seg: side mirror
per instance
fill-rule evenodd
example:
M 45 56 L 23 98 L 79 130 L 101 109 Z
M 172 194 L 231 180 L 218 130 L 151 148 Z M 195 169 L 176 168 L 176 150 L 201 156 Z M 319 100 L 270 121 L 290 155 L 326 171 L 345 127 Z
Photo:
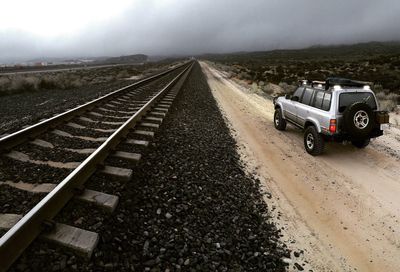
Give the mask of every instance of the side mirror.
M 291 99 L 293 101 L 299 101 L 299 97 L 297 96 L 292 96 Z
M 285 97 L 287 99 L 291 99 L 291 95 L 290 94 L 286 94 Z

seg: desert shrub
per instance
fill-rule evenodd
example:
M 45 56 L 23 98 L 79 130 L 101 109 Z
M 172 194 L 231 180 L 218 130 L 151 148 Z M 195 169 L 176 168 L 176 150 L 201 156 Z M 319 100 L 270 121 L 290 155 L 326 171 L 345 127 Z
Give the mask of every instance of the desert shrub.
M 24 90 L 32 91 L 33 90 L 38 90 L 38 86 L 41 80 L 36 77 L 30 76 L 31 77 L 26 77 L 23 84 Z
M 64 89 L 66 88 L 66 80 L 64 75 L 62 74 L 49 74 L 51 75 L 46 75 L 42 77 L 41 78 L 40 87 L 43 89 L 57 89 L 55 88 Z
M 262 86 L 262 90 L 266 93 L 270 95 L 277 95 L 284 94 L 284 90 L 279 86 L 274 84 L 268 83 L 266 85 Z
M 377 91 L 376 96 L 378 100 L 382 100 L 386 99 L 386 95 L 385 92 L 381 91 L 379 92 L 378 93 Z
M 8 90 L 10 85 L 10 79 L 7 77 L 0 77 L 0 92 L 3 92 Z
M 383 92 L 383 86 L 380 84 L 375 84 L 374 86 L 374 90 L 376 93 Z
M 35 77 L 31 76 L 26 77 L 18 75 L 16 75 L 11 79 L 11 83 L 9 89 L 9 91 L 33 91 L 38 89 L 39 83 L 39 79 Z
M 376 96 L 378 100 L 390 100 L 395 102 L 398 103 L 400 102 L 400 95 L 389 91 L 390 90 L 386 90 L 376 93 Z
M 51 89 L 56 88 L 56 83 L 52 76 L 44 76 L 41 80 L 39 84 L 39 88 L 42 89 Z
M 66 89 L 81 87 L 81 86 L 86 85 L 86 81 L 87 82 L 84 78 L 79 75 L 75 74 L 74 74 L 70 76 L 66 75 L 64 77 L 64 85 Z
M 276 73 L 279 74 L 284 74 L 284 72 L 285 72 L 283 67 L 280 65 L 276 67 Z
M 376 96 L 378 100 L 379 105 L 382 110 L 393 111 L 397 106 L 400 102 L 400 96 L 399 94 L 391 93 L 387 93 L 389 92 L 388 90 L 384 90 L 376 93 Z
M 82 70 L 54 71 L 49 71 L 45 73 L 17 74 L 0 76 L 0 95 L 4 95 L 14 93 L 47 89 L 49 90 L 56 89 L 65 89 L 63 90 L 94 84 L 113 82 L 119 79 L 124 78 L 141 73 L 141 71 L 145 69 L 149 70 L 153 69 L 153 73 L 157 71 L 156 67 L 162 67 L 167 64 L 158 65 L 149 64 L 140 67 L 132 66 L 97 68 Z
M 257 83 L 253 82 L 251 85 L 251 90 L 254 92 L 258 92 L 259 90 Z
M 84 84 L 84 81 L 80 80 L 82 79 L 77 78 L 75 79 L 71 81 L 70 80 L 70 84 L 69 87 L 71 88 L 75 88 L 80 87 L 86 84 Z
M 232 72 L 226 72 L 226 77 L 228 78 L 232 78 L 237 76 L 238 75 Z
M 288 94 L 292 93 L 295 88 L 295 86 L 294 85 L 290 85 L 285 82 L 281 82 L 280 84 L 279 82 L 279 85 L 282 89 L 285 94 Z
M 129 73 L 125 70 L 124 70 L 120 72 L 119 72 L 116 77 L 118 79 L 128 78 L 129 77 Z
M 386 95 L 386 99 L 389 100 L 393 101 L 397 103 L 400 102 L 400 95 L 398 94 L 392 93 L 390 93 Z
M 23 81 L 22 77 L 18 76 L 15 76 L 11 78 L 11 83 L 9 87 L 9 90 L 21 90 L 23 85 Z
M 244 80 L 251 80 L 251 76 L 247 73 L 245 72 L 241 72 L 238 74 L 238 78 Z
M 102 78 L 98 77 L 96 77 L 92 79 L 90 83 L 91 84 L 95 84 L 102 83 L 103 82 Z
M 397 107 L 397 103 L 395 101 L 391 100 L 380 100 L 379 102 L 380 108 L 381 110 L 392 111 Z
M 115 80 L 116 79 L 112 76 L 106 76 L 104 77 L 103 78 L 103 82 L 110 82 Z
M 67 89 L 69 84 L 67 79 L 66 78 L 64 74 L 56 74 L 52 79 L 55 85 L 55 88 L 62 89 Z

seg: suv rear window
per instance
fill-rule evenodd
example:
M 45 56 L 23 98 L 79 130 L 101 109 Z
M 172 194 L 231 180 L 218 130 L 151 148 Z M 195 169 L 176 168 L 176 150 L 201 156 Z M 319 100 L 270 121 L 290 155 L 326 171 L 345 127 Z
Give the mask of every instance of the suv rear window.
M 373 110 L 377 109 L 377 107 L 374 96 L 373 97 L 372 93 L 366 92 L 355 92 L 351 93 L 344 93 L 340 94 L 339 101 L 339 112 L 344 112 L 347 106 L 348 106 L 356 102 L 364 102 L 370 106 Z
M 328 111 L 330 110 L 331 98 L 331 93 L 326 92 L 324 97 L 322 106 L 322 110 Z

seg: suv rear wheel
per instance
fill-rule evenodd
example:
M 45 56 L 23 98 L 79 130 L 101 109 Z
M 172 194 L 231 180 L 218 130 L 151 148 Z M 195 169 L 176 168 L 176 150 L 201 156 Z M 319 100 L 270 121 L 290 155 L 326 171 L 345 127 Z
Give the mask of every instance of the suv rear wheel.
M 362 148 L 364 148 L 369 145 L 370 141 L 370 140 L 368 137 L 367 139 L 359 140 L 353 140 L 352 143 L 354 146 L 361 149 Z
M 304 144 L 306 151 L 310 154 L 314 156 L 319 155 L 324 152 L 324 139 L 321 134 L 319 134 L 317 130 L 314 126 L 311 126 L 307 127 L 304 133 Z
M 285 119 L 283 119 L 282 114 L 282 112 L 280 108 L 279 108 L 275 110 L 274 117 L 274 125 L 276 129 L 281 130 L 285 130 L 287 124 Z

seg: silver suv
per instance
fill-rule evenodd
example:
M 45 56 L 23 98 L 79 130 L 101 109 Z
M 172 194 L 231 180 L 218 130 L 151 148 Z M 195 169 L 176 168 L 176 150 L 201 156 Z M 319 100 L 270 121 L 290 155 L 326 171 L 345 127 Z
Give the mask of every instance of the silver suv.
M 389 119 L 389 114 L 384 111 L 379 111 L 379 106 L 374 93 L 371 89 L 369 85 L 363 82 L 340 78 L 329 78 L 325 81 L 306 81 L 305 79 L 292 95 L 281 96 L 272 99 L 275 107 L 274 122 L 275 128 L 279 130 L 285 130 L 287 121 L 304 130 L 304 145 L 307 152 L 312 155 L 320 155 L 324 150 L 324 144 L 327 140 L 343 142 L 346 141 L 351 141 L 353 145 L 359 148 L 365 148 L 369 143 L 371 138 L 378 137 L 383 135 L 383 129 L 388 127 Z

